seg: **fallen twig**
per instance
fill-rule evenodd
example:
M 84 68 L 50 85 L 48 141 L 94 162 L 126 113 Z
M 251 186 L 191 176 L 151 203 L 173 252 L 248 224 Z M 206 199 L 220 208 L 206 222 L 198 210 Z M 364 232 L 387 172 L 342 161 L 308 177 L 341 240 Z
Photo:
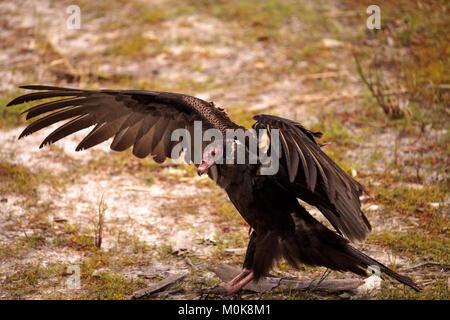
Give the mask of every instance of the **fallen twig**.
M 183 274 L 178 274 L 172 275 L 161 281 L 157 283 L 153 284 L 146 288 L 135 291 L 129 298 L 130 300 L 133 299 L 138 299 L 143 297 L 149 295 L 160 292 L 168 288 L 177 282 L 183 279 L 187 276 L 187 273 L 181 273 Z
M 304 290 L 311 289 L 321 291 L 331 292 L 348 291 L 353 290 L 364 284 L 364 280 L 352 278 L 353 279 L 333 279 L 320 281 L 316 280 L 300 280 L 284 279 L 276 277 L 264 277 L 257 283 L 252 281 L 243 288 L 245 289 L 259 293 L 268 291 L 278 287 L 294 290 Z M 236 276 L 241 271 L 238 269 L 225 264 L 221 264 L 216 268 L 212 268 L 211 271 L 215 273 L 222 281 L 227 282 Z
M 58 56 L 59 56 L 59 59 L 55 59 L 49 64 L 51 68 L 52 67 L 56 66 L 61 64 L 65 66 L 66 70 L 62 71 L 67 75 L 72 77 L 76 79 L 80 79 L 81 77 L 85 75 L 85 73 L 81 71 L 76 69 L 72 64 L 69 59 L 63 52 L 63 51 L 59 49 L 55 42 L 51 40 L 50 36 L 46 36 L 46 42 L 49 46 L 51 51 Z
M 187 256 L 184 257 L 184 258 L 187 265 L 192 268 L 196 268 L 195 267 L 192 262 L 190 258 Z
M 446 264 L 443 264 L 435 262 L 424 262 L 406 269 L 407 270 L 412 271 L 410 270 L 414 270 L 431 266 L 435 266 L 442 267 L 445 271 L 449 269 L 450 267 L 450 265 Z

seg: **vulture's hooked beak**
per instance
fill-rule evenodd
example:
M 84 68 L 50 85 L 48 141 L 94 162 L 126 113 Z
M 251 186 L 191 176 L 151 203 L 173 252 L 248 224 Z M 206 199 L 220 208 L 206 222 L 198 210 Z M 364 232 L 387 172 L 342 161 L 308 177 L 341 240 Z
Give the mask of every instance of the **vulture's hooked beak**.
M 201 164 L 198 167 L 198 168 L 197 172 L 199 176 L 200 176 L 206 172 L 212 164 L 209 164 L 203 160 L 202 160 Z
M 216 182 L 217 182 L 218 178 L 218 170 L 216 165 L 214 163 L 213 165 L 209 165 L 206 167 L 200 167 L 200 165 L 197 172 L 200 177 L 201 175 L 209 170 L 210 177 Z

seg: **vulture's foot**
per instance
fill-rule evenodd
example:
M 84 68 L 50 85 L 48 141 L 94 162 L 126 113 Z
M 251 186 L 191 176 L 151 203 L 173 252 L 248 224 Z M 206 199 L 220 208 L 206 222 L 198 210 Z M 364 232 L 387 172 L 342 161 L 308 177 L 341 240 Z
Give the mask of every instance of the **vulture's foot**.
M 254 276 L 254 272 L 247 269 L 245 267 L 236 277 L 229 281 L 226 285 L 226 289 L 228 293 L 235 293 L 241 289 L 252 280 L 253 280 Z

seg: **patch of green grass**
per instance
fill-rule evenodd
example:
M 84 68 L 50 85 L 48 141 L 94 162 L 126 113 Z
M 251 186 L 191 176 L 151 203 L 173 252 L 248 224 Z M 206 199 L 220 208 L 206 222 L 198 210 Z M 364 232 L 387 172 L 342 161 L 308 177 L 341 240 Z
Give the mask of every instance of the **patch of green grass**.
M 348 116 L 346 112 L 338 112 L 335 108 L 324 113 L 319 114 L 317 122 L 310 126 L 311 131 L 319 131 L 323 133 L 323 137 L 319 139 L 316 139 L 318 143 L 324 144 L 322 150 L 345 171 L 350 175 L 352 169 L 355 169 L 356 163 L 352 163 L 347 157 L 347 153 L 349 150 L 357 148 L 360 137 L 349 132 L 349 126 L 346 120 Z
M 166 20 L 170 17 L 170 10 L 167 10 L 169 9 L 158 6 L 153 5 L 146 6 L 142 4 L 143 8 L 137 8 L 138 13 L 139 13 L 137 17 L 140 24 L 146 24 L 144 25 L 152 24 L 150 25 L 157 24 L 158 24 Z
M 149 157 L 142 159 L 136 158 L 132 153 L 132 148 L 122 152 L 102 152 L 100 156 L 89 160 L 86 166 L 79 167 L 76 171 L 71 173 L 72 176 L 81 175 L 91 172 L 104 172 L 110 174 L 127 172 L 139 176 L 155 175 L 160 171 L 164 169 Z
M 214 181 L 211 179 L 201 178 L 203 179 L 196 179 L 195 182 L 198 187 L 203 188 L 207 187 L 212 188 L 216 185 Z
M 324 133 L 324 138 L 328 141 L 332 141 L 341 145 L 346 143 L 345 142 L 350 139 L 350 135 L 347 130 L 344 126 L 342 122 L 337 120 L 335 120 L 330 123 L 326 123 L 323 125 L 327 128 Z
M 95 245 L 95 238 L 93 235 L 81 233 L 76 233 L 71 235 L 69 239 L 64 243 L 64 247 L 69 247 L 76 250 L 83 251 L 93 251 L 97 249 Z
M 142 34 L 137 34 L 133 35 L 129 35 L 119 41 L 112 43 L 110 47 L 103 54 L 107 56 L 111 55 L 138 56 L 136 55 L 142 56 L 145 52 L 146 46 L 150 44 L 149 40 L 145 38 Z
M 189 5 L 213 15 L 218 18 L 227 21 L 233 20 L 246 25 L 251 26 L 271 29 L 274 28 L 279 28 L 284 22 L 285 18 L 292 15 L 300 6 L 293 1 L 280 2 L 271 0 L 262 2 L 253 0 L 245 1 L 220 1 L 202 0 L 200 1 L 186 1 Z
M 384 187 L 377 188 L 374 195 L 376 202 L 382 204 L 387 211 L 397 213 L 403 217 L 414 216 L 418 218 L 421 229 L 435 235 L 443 235 L 447 234 L 450 226 L 448 220 L 445 215 L 441 213 L 440 209 L 431 205 L 431 203 L 443 203 L 447 198 L 449 193 L 448 189 L 441 185 L 428 185 L 420 189 L 413 189 L 405 186 L 395 187 L 394 188 Z
M 358 137 L 352 134 L 348 130 L 348 126 L 345 121 L 348 116 L 344 111 L 344 113 L 340 112 L 336 109 L 332 109 L 318 115 L 319 119 L 316 123 L 312 125 L 313 131 L 319 131 L 323 133 L 323 137 L 319 142 L 326 143 L 331 143 L 331 147 L 338 149 L 342 147 L 353 147 L 357 146 Z
M 18 258 L 22 257 L 32 250 L 36 243 L 38 236 L 34 236 L 31 238 L 23 236 L 17 238 L 13 241 L 9 243 L 0 243 L 0 258 L 5 261 L 11 258 Z
M 229 200 L 225 197 L 221 198 L 217 197 L 216 199 L 218 200 L 216 209 L 217 217 L 217 222 L 231 224 L 245 224 L 244 220 L 242 218 L 239 213 Z
M 210 75 L 206 81 L 196 81 L 192 79 L 188 79 L 184 78 L 178 79 L 174 84 L 173 82 L 170 84 L 172 89 L 169 90 L 171 91 L 182 92 L 195 95 L 195 93 L 206 92 L 210 90 L 214 89 L 214 75 Z
M 86 229 L 81 229 L 79 225 L 66 224 L 57 234 L 52 232 L 57 229 L 56 225 L 42 232 L 23 236 L 10 243 L 0 245 L 0 258 L 6 261 L 12 259 L 25 259 L 32 251 L 64 248 L 68 250 L 75 250 L 81 253 L 79 263 L 81 271 L 81 290 L 73 290 L 69 292 L 59 290 L 65 288 L 65 280 L 67 275 L 64 271 L 67 266 L 57 263 L 46 263 L 44 268 L 44 262 L 26 264 L 13 274 L 9 275 L 1 281 L 1 286 L 8 292 L 9 297 L 21 299 L 38 294 L 40 298 L 63 299 L 123 299 L 139 288 L 146 286 L 146 281 L 141 279 L 131 279 L 124 277 L 121 273 L 125 267 L 146 264 L 153 258 L 153 251 L 157 254 L 156 249 L 150 247 L 133 235 L 123 234 L 124 241 L 119 241 L 110 249 L 106 251 L 96 248 L 94 241 L 94 230 Z M 105 272 L 93 277 L 93 273 L 100 268 L 105 268 Z M 172 260 L 171 250 L 167 250 L 168 259 Z M 158 261 L 164 260 L 159 257 Z
M 22 298 L 27 295 L 33 294 L 38 292 L 44 290 L 60 285 L 64 268 L 64 266 L 60 264 L 49 264 L 45 267 L 41 266 L 41 261 L 36 264 L 28 263 L 20 268 L 18 271 L 12 274 L 2 281 L 2 287 L 14 298 Z
M 98 250 L 92 253 L 87 252 L 80 262 L 81 272 L 81 290 L 63 293 L 58 290 L 65 286 L 65 271 L 67 266 L 59 263 L 50 263 L 43 267 L 41 261 L 36 264 L 29 263 L 22 267 L 16 272 L 8 276 L 2 280 L 2 288 L 6 290 L 12 298 L 17 298 L 22 299 L 41 291 L 40 298 L 65 299 L 69 297 L 77 299 L 123 299 L 138 289 L 145 286 L 146 282 L 141 279 L 134 280 L 123 277 L 119 272 L 127 265 L 134 265 L 142 259 L 134 255 L 129 259 L 124 259 L 128 255 L 118 256 L 116 251 L 107 252 Z M 16 252 L 6 255 L 2 245 L 0 251 L 2 258 L 6 258 L 17 257 Z M 94 271 L 101 268 L 106 268 L 104 272 L 97 275 L 93 276 Z M 113 266 L 113 270 L 108 268 Z M 22 250 L 21 254 L 25 254 Z
M 426 206 L 431 202 L 444 202 L 448 194 L 448 190 L 439 185 L 429 185 L 419 189 L 413 189 L 406 186 L 401 186 L 386 190 L 387 189 L 380 189 L 375 196 L 376 201 L 381 203 L 390 209 L 395 210 L 400 213 L 405 214 L 417 211 Z
M 370 56 L 382 56 L 382 60 L 371 66 L 371 70 L 375 69 L 391 75 L 383 79 L 390 83 L 389 88 L 406 88 L 408 92 L 402 97 L 408 101 L 408 111 L 403 120 L 410 128 L 411 125 L 420 127 L 424 124 L 432 124 L 433 128 L 445 128 L 448 122 L 448 114 L 446 110 L 450 96 L 449 92 L 444 88 L 450 81 L 447 71 L 450 67 L 448 40 L 448 32 L 444 32 L 447 23 L 446 2 L 442 0 L 423 3 L 412 3 L 406 0 L 398 1 L 383 1 L 382 12 L 382 30 L 375 32 L 365 30 L 369 34 L 364 35 L 377 43 L 367 47 L 359 46 L 358 50 L 363 51 Z M 355 6 L 355 2 L 343 1 L 348 9 L 360 8 L 370 4 L 370 1 L 364 1 Z M 388 52 L 390 55 L 384 55 L 379 52 Z M 389 47 L 388 42 L 395 43 Z
M 135 291 L 144 287 L 145 285 L 145 281 L 140 279 L 135 280 L 127 279 L 122 276 L 118 274 L 110 273 L 102 273 L 93 280 L 92 279 L 88 289 L 89 293 L 83 298 L 105 300 L 116 300 L 123 299 L 130 295 Z
M 412 258 L 424 260 L 430 260 L 436 262 L 441 262 L 446 264 L 450 264 L 450 251 L 449 253 L 450 242 L 447 236 L 438 236 L 429 234 L 416 230 L 411 230 L 407 232 L 390 232 L 372 233 L 367 240 L 369 243 L 373 243 L 389 247 L 391 249 L 399 255 L 406 255 Z
M 149 3 L 137 1 L 128 1 L 120 0 L 112 2 L 94 2 L 87 0 L 79 0 L 78 3 L 82 11 L 87 13 L 85 19 L 89 21 L 93 18 L 97 18 L 104 17 L 104 14 L 108 12 L 112 13 L 120 11 L 126 12 L 126 17 L 122 19 L 108 19 L 104 26 L 106 30 L 113 30 L 125 28 L 134 25 L 154 25 L 163 22 L 171 16 L 170 6 L 163 6 L 152 3 Z
M 251 127 L 256 121 L 252 119 L 256 115 L 260 113 L 261 112 L 250 112 L 246 110 L 248 106 L 246 105 L 240 104 L 236 104 L 234 105 L 230 105 L 226 106 L 226 111 L 229 115 L 232 121 L 246 128 L 251 128 Z
M 18 165 L 11 164 L 5 161 L 0 161 L 0 193 L 3 194 L 11 193 L 28 194 L 35 192 L 38 183 L 38 179 L 36 175 L 26 168 Z
M 382 281 L 381 291 L 377 295 L 377 299 L 392 300 L 401 300 L 405 299 L 410 300 L 446 300 L 450 299 L 448 287 L 448 284 L 446 280 L 438 280 L 427 286 L 420 292 L 416 292 L 410 289 L 400 285 L 394 286 L 390 282 Z
M 139 279 L 135 280 L 126 278 L 118 273 L 124 265 L 123 260 L 119 261 L 115 252 L 107 252 L 98 250 L 88 258 L 81 262 L 81 285 L 83 290 L 78 298 L 87 299 L 123 299 L 138 289 L 145 286 L 145 281 Z M 101 268 L 106 268 L 105 272 L 101 272 L 95 276 L 93 275 L 94 271 Z M 108 268 L 114 265 L 117 271 Z
M 153 175 L 149 174 L 147 174 L 147 175 L 143 177 L 145 185 L 150 186 L 154 184 L 155 183 L 155 179 Z
M 6 107 L 7 103 L 8 103 L 20 94 L 18 93 L 11 93 L 5 97 L 0 97 L 0 129 L 5 129 L 15 127 L 25 123 L 24 116 L 20 114 L 25 110 L 30 107 L 30 103 L 20 104 L 22 105 L 16 106 Z
M 241 1 L 237 0 L 224 1 L 203 0 L 199 1 L 185 0 L 183 6 L 177 6 L 176 11 L 180 14 L 191 14 L 200 12 L 209 16 L 213 16 L 227 23 L 231 22 L 236 23 L 239 27 L 238 33 L 247 38 L 251 38 L 255 40 L 262 39 L 269 39 L 281 42 L 283 37 L 292 36 L 291 32 L 282 30 L 282 27 L 286 25 L 294 19 L 298 19 L 308 25 L 321 30 L 330 30 L 331 25 L 326 16 L 317 14 L 317 11 L 312 7 L 302 2 L 290 0 L 280 2 L 275 0 L 262 1 L 252 0 Z M 302 35 L 312 35 L 317 36 L 317 32 L 306 33 L 302 31 Z
M 377 149 L 379 150 L 373 150 L 370 154 L 368 161 L 368 164 L 372 169 L 376 167 L 377 166 L 377 162 L 383 159 L 384 159 L 384 154 L 383 150 Z
M 95 244 L 96 237 L 95 236 L 95 229 L 85 228 L 82 229 L 80 225 L 76 224 L 64 224 L 63 228 L 64 232 L 57 235 L 52 243 L 57 247 L 62 248 L 70 248 L 73 250 L 84 252 L 95 253 L 99 250 L 98 249 Z

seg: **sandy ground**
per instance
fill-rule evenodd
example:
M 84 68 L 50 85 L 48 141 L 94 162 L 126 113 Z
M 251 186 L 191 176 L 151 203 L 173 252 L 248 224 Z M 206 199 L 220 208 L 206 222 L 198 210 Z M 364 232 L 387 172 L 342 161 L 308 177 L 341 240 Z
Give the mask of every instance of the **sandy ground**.
M 44 185 L 38 188 L 38 198 L 56 208 L 58 213 L 57 219 L 66 219 L 71 224 L 89 225 L 98 219 L 98 208 L 102 199 L 107 204 L 107 211 L 105 221 L 105 225 L 114 225 L 127 233 L 136 235 L 145 242 L 158 245 L 163 241 L 175 247 L 180 240 L 191 242 L 209 238 L 214 232 L 215 228 L 213 224 L 207 220 L 207 208 L 199 208 L 199 215 L 192 215 L 180 212 L 177 216 L 165 214 L 164 207 L 181 201 L 187 197 L 201 194 L 207 196 L 210 190 L 206 188 L 200 188 L 193 183 L 180 183 L 175 185 L 162 183 L 156 183 L 150 186 L 142 185 L 141 181 L 128 173 L 122 174 L 106 175 L 102 172 L 90 172 L 72 184 L 67 185 L 63 194 Z M 51 132 L 51 128 L 43 130 L 18 142 L 17 137 L 24 128 L 17 128 L 9 131 L 2 131 L 0 135 L 0 143 L 2 147 L 2 154 L 12 163 L 28 168 L 32 172 L 39 174 L 43 169 L 51 171 L 56 174 L 66 173 L 72 169 L 68 163 L 67 158 L 76 161 L 78 166 L 86 165 L 88 161 L 96 158 L 109 150 L 108 141 L 92 149 L 82 152 L 74 152 L 75 146 L 87 132 L 85 130 L 72 136 L 63 143 L 58 151 L 64 156 L 55 158 L 55 150 L 44 148 L 39 150 L 38 146 L 44 137 Z M 8 217 L 12 215 L 19 217 L 27 214 L 25 210 L 16 204 L 22 200 L 18 197 L 11 197 L 2 208 L 2 217 Z M 110 246 L 110 236 L 107 232 L 103 244 L 106 249 Z M 179 169 L 167 168 L 168 174 L 178 174 Z M 2 239 L 15 238 L 7 233 L 2 233 Z M 192 226 L 192 229 L 182 230 L 183 225 Z M 192 179 L 205 179 L 200 177 Z

